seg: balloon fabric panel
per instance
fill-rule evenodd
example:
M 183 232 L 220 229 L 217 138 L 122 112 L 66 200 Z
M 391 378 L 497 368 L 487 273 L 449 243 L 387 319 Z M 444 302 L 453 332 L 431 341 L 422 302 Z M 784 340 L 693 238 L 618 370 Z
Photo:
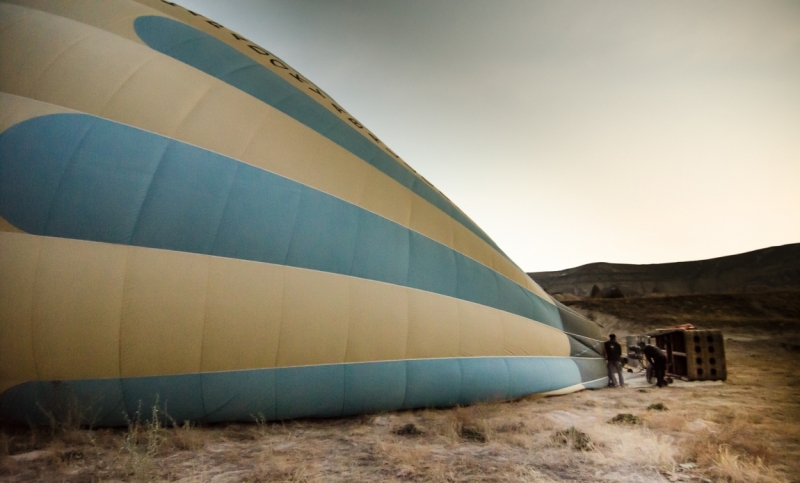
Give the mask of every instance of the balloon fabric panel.
M 134 26 L 141 39 L 154 49 L 190 65 L 232 85 L 275 107 L 322 134 L 377 168 L 436 206 L 461 223 L 499 251 L 499 247 L 479 228 L 441 195 L 409 171 L 335 115 L 301 92 L 280 77 L 230 46 L 211 36 L 182 23 L 159 16 L 144 16 L 136 19 Z
M 514 282 L 446 246 L 342 200 L 215 153 L 103 119 L 77 114 L 60 114 L 34 118 L 13 126 L 0 135 L 0 152 L 6 160 L 0 164 L 0 215 L 22 230 L 30 233 L 233 257 L 252 255 L 254 260 L 351 275 L 355 267 L 365 278 L 404 285 L 484 304 L 562 328 L 557 309 Z M 380 238 L 392 238 L 396 242 L 383 247 L 383 257 L 371 257 L 377 268 L 363 264 Z M 254 231 L 254 223 L 265 231 Z M 274 204 L 285 199 L 287 204 Z

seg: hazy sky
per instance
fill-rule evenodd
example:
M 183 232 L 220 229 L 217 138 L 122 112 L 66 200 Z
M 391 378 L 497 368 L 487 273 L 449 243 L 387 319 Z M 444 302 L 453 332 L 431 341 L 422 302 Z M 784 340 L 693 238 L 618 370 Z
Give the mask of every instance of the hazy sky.
M 265 47 L 322 88 L 468 214 L 525 271 L 556 270 L 593 262 L 655 263 L 709 258 L 800 241 L 800 1 L 672 1 L 666 2 L 405 0 L 401 1 L 289 0 L 251 1 L 179 0 L 180 4 L 217 21 Z

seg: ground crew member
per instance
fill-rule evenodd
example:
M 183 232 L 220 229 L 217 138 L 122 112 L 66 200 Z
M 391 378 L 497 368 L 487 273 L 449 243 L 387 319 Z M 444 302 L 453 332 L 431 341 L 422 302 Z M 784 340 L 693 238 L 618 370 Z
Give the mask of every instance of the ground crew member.
M 667 384 L 664 379 L 666 370 L 667 360 L 666 356 L 661 349 L 653 345 L 647 344 L 647 345 L 643 342 L 639 342 L 639 346 L 643 349 L 643 353 L 649 363 L 653 369 L 657 382 L 657 387 L 665 387 Z
M 609 387 L 624 387 L 624 383 L 621 358 L 622 350 L 620 344 L 616 340 L 615 334 L 609 334 L 609 340 L 604 343 L 604 351 L 607 367 L 609 383 L 608 382 Z M 616 380 L 615 382 L 614 374 L 617 374 L 618 383 Z

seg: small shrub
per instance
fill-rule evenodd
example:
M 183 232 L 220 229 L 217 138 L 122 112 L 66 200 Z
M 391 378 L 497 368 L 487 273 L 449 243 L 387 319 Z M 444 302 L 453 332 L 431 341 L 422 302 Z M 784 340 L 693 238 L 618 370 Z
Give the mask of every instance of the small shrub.
M 552 440 L 558 445 L 571 447 L 575 450 L 580 451 L 592 451 L 595 447 L 589 436 L 585 433 L 573 427 L 571 427 L 565 430 L 558 431 L 552 436 Z
M 638 417 L 632 414 L 628 413 L 619 413 L 610 420 L 608 422 L 611 424 L 641 424 L 642 420 Z
M 422 431 L 416 427 L 413 423 L 409 423 L 393 430 L 393 434 L 413 436 L 421 435 Z
M 49 427 L 51 437 L 64 434 L 78 430 L 84 427 L 92 428 L 98 415 L 98 407 L 94 407 L 97 401 L 91 402 L 81 401 L 69 385 L 57 381 L 49 383 L 53 388 L 53 396 L 45 402 L 37 401 L 36 406 L 48 422 L 45 426 Z
M 269 426 L 268 421 L 266 417 L 263 413 L 260 412 L 254 415 L 252 413 L 251 416 L 253 418 L 256 425 L 256 431 L 258 435 L 262 437 L 266 436 L 269 432 Z
M 121 450 L 128 455 L 128 472 L 133 475 L 135 479 L 145 481 L 151 480 L 154 461 L 160 450 L 165 439 L 164 434 L 164 429 L 160 422 L 160 410 L 158 404 L 158 397 L 152 409 L 150 421 L 143 421 L 141 411 L 141 400 L 138 407 L 133 420 L 128 419 L 128 430 L 123 436 Z
M 460 436 L 465 440 L 478 442 L 483 443 L 487 442 L 487 438 L 485 433 L 479 429 L 475 427 L 463 426 L 460 432 Z
M 668 411 L 668 409 L 664 404 L 659 402 L 660 403 L 656 403 L 650 404 L 647 408 L 647 410 L 660 411 Z
M 171 430 L 167 432 L 170 445 L 176 449 L 182 451 L 194 451 L 202 448 L 205 442 L 202 434 L 196 425 L 189 421 L 185 421 L 181 426 L 173 420 Z

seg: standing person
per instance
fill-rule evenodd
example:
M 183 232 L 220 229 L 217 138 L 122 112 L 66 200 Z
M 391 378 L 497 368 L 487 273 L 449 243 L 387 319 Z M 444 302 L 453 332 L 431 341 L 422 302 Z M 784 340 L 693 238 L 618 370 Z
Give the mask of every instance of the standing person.
M 624 387 L 624 383 L 621 358 L 622 350 L 620 344 L 616 340 L 615 334 L 609 334 L 609 340 L 604 343 L 604 350 L 608 373 L 609 383 L 609 387 Z M 615 381 L 614 374 L 617 374 L 618 383 Z
M 666 356 L 661 349 L 653 345 L 647 344 L 643 342 L 639 342 L 639 346 L 643 349 L 643 352 L 648 362 L 653 368 L 658 387 L 665 387 L 667 384 L 664 379 L 666 370 L 667 360 Z

